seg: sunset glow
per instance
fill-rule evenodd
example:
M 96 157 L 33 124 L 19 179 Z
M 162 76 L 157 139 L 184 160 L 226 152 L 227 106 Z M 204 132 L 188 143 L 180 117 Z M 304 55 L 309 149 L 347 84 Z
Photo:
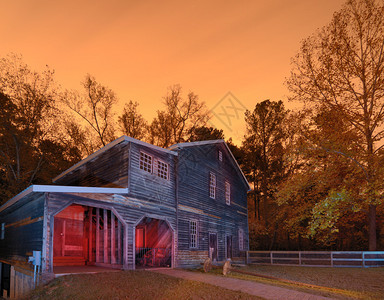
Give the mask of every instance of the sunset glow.
M 23 55 L 23 60 L 33 68 L 39 70 L 48 65 L 56 71 L 56 80 L 63 88 L 80 89 L 80 82 L 88 72 L 98 80 L 115 91 L 121 104 L 131 100 L 140 102 L 139 109 L 149 121 L 153 118 L 169 85 L 180 84 L 186 92 L 193 91 L 212 109 L 230 91 L 241 104 L 241 108 L 253 109 L 256 103 L 266 99 L 286 101 L 287 92 L 283 84 L 290 71 L 290 59 L 299 49 L 300 41 L 330 21 L 333 12 L 341 8 L 342 0 L 247 1 L 196 1 L 190 2 L 168 1 L 146 1 L 142 2 L 117 0 L 99 1 L 3 1 L 0 11 L 1 58 L 12 52 Z M 213 124 L 224 131 L 227 138 L 233 137 L 235 141 L 241 141 L 244 134 L 243 110 L 226 126 L 214 119 Z

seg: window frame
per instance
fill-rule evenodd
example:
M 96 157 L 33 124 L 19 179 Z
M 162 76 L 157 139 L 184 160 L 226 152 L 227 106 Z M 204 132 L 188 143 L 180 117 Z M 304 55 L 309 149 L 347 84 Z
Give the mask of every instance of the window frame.
M 153 156 L 143 151 L 140 151 L 139 163 L 139 167 L 141 171 L 142 170 L 148 173 L 153 174 L 153 160 L 154 162 Z M 150 170 L 147 170 L 146 166 L 148 166 L 149 164 Z M 147 161 L 145 159 L 147 159 L 150 158 L 150 163 Z M 143 158 L 144 156 L 144 159 Z
M 239 227 L 238 234 L 239 250 L 242 251 L 244 251 L 244 231 L 241 227 L 240 229 Z
M 154 169 L 154 174 L 158 177 L 167 180 L 169 180 L 169 164 L 159 159 L 155 159 L 154 162 L 155 165 L 153 169 Z M 165 165 L 165 171 L 160 167 L 161 163 L 164 167 Z
M 228 206 L 232 205 L 231 204 L 231 186 L 230 182 L 226 180 L 225 183 L 225 201 Z
M 189 248 L 192 249 L 197 249 L 198 247 L 198 221 L 194 219 L 190 220 L 189 221 Z
M 140 150 L 139 163 L 139 169 L 143 171 L 154 175 L 160 178 L 165 180 L 169 180 L 170 176 L 170 168 L 168 163 L 149 154 L 144 151 Z
M 216 174 L 215 174 L 212 172 L 210 172 L 209 175 L 209 197 L 212 199 L 216 199 L 216 189 L 217 185 Z

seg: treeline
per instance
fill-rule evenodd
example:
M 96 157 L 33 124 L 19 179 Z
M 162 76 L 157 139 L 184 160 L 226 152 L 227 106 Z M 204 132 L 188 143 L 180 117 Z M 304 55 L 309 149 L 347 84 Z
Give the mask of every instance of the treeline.
M 252 189 L 248 196 L 250 244 L 252 250 L 383 250 L 384 224 L 383 212 L 384 178 L 384 59 L 384 5 L 374 0 L 350 0 L 334 16 L 330 23 L 302 42 L 299 52 L 292 60 L 292 72 L 286 82 L 291 98 L 303 104 L 302 109 L 294 112 L 286 109 L 283 102 L 266 100 L 256 104 L 254 109 L 245 112 L 246 131 L 242 145 L 238 147 L 227 141 L 250 183 Z M 92 75 L 86 75 L 80 91 L 64 90 L 55 83 L 53 71 L 48 68 L 42 72 L 34 72 L 18 56 L 12 55 L 0 60 L 0 199 L 3 202 L 32 184 L 49 184 L 51 179 L 81 159 L 123 134 L 163 147 L 182 142 L 224 138 L 222 130 L 206 126 L 209 116 L 207 108 L 194 92 L 183 94 L 180 85 L 171 86 L 163 98 L 162 107 L 150 123 L 142 117 L 138 102 L 128 101 L 120 113 L 114 113 L 119 100 L 113 91 L 100 83 Z
M 93 153 L 103 146 L 124 134 L 164 148 L 176 143 L 199 140 L 224 138 L 223 131 L 210 127 L 205 127 L 208 117 L 208 111 L 204 103 L 193 92 L 183 95 L 180 85 L 171 86 L 163 98 L 162 109 L 158 110 L 155 118 L 149 123 L 139 111 L 138 102 L 128 101 L 120 113 L 116 113 L 119 101 L 114 91 L 100 83 L 92 76 L 87 74 L 81 84 L 82 90 L 64 90 L 55 82 L 54 71 L 47 67 L 43 72 L 35 72 L 17 55 L 11 54 L 0 60 L 0 199 L 2 203 L 32 184 L 51 184 L 51 179 L 83 158 Z

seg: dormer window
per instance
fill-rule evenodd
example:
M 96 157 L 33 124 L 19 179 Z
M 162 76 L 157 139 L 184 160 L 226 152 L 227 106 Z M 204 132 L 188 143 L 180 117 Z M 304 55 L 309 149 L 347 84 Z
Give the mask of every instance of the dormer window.
M 157 167 L 157 176 L 164 179 L 168 179 L 168 164 L 165 163 L 159 160 L 156 161 Z
M 162 161 L 152 157 L 152 156 L 144 152 L 140 152 L 140 169 L 164 179 L 168 180 L 169 178 L 169 165 L 166 163 Z
M 147 172 L 152 173 L 152 160 L 153 162 L 152 156 L 149 155 L 143 152 L 140 152 L 140 169 L 141 169 Z

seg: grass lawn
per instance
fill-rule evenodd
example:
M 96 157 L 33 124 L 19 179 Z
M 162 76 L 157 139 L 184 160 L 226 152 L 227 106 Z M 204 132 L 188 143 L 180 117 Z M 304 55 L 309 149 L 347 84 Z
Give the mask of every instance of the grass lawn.
M 302 286 L 259 277 L 250 276 L 233 272 L 229 276 L 287 287 L 322 295 L 326 295 L 339 298 L 376 299 L 384 299 L 384 268 L 343 268 L 309 267 L 285 266 L 257 265 L 237 268 L 239 270 L 269 276 L 280 278 L 301 283 L 317 286 L 315 287 Z M 215 273 L 220 273 L 222 270 L 215 270 Z
M 263 299 L 240 292 L 233 291 L 202 283 L 170 277 L 165 275 L 144 271 L 122 271 L 120 272 L 110 272 L 93 274 L 70 275 L 57 278 L 47 285 L 41 287 L 29 294 L 24 298 L 29 300 L 38 299 L 109 299 L 113 300 L 122 299 L 148 299 L 152 300 L 163 299 Z

